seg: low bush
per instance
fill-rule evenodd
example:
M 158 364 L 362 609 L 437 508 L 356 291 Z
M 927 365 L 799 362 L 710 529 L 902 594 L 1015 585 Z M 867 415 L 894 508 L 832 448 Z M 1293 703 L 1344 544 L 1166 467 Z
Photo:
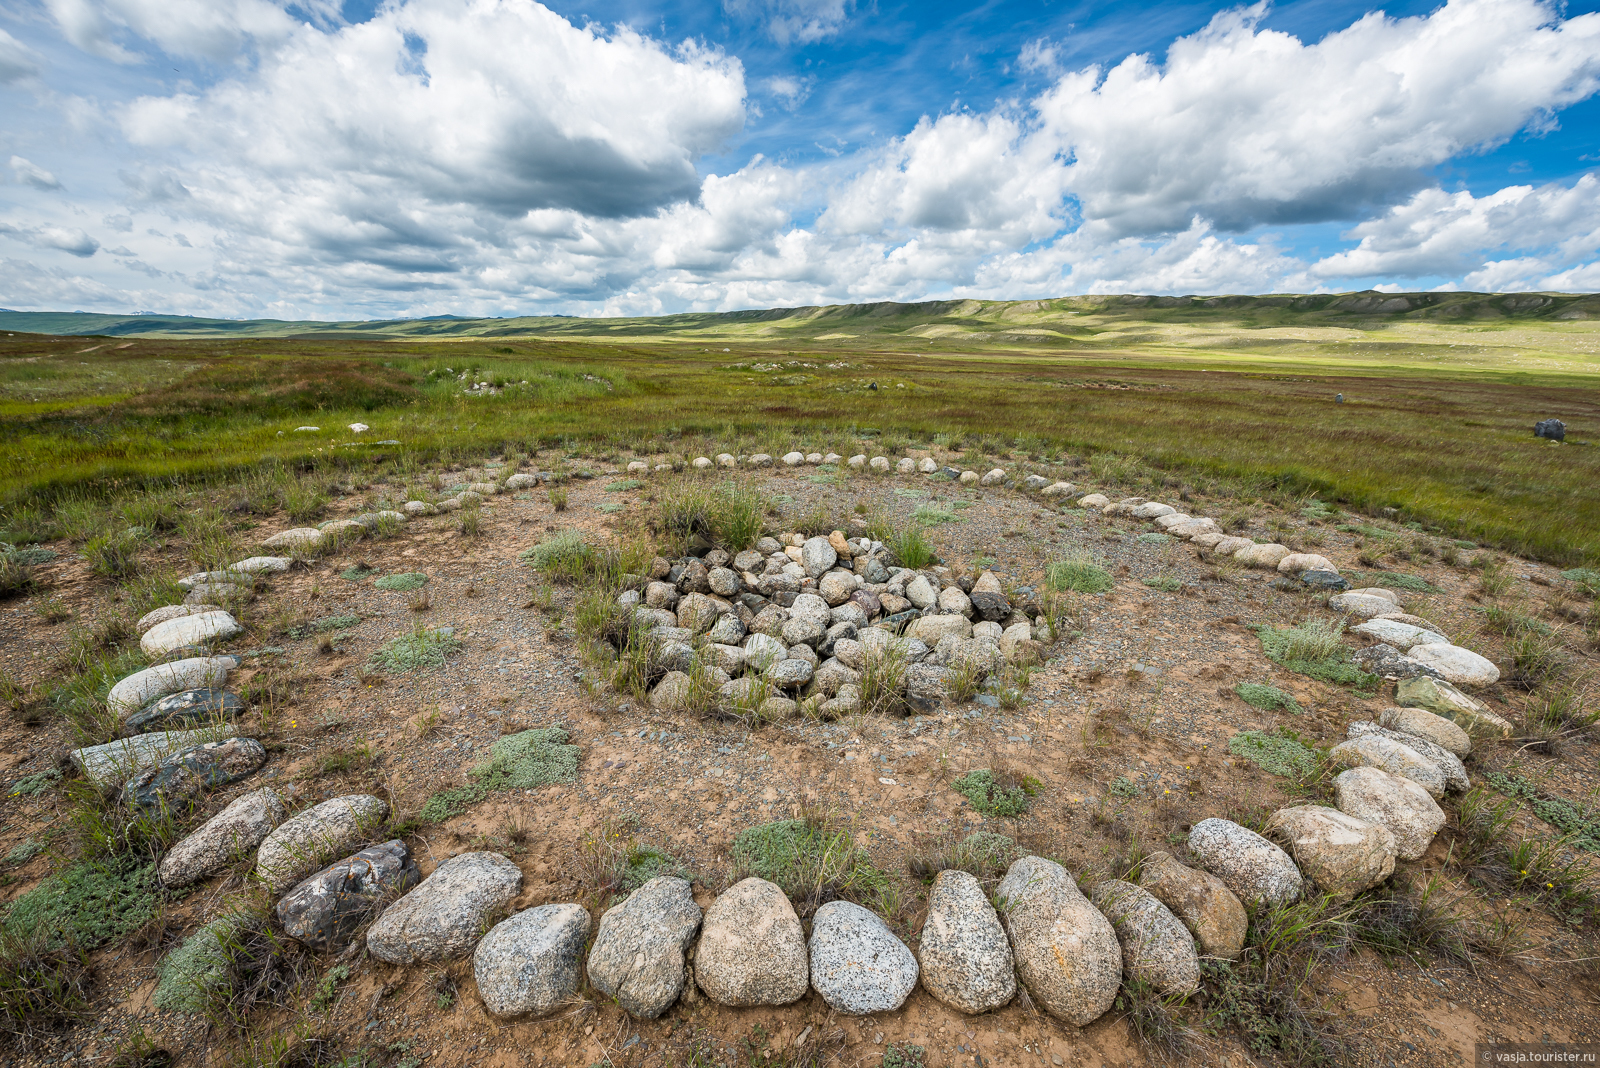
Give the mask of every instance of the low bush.
M 459 651 L 463 644 L 447 629 L 419 629 L 411 633 L 394 639 L 371 654 L 372 668 L 398 673 L 406 673 L 444 666 L 449 656 Z
M 1291 736 L 1255 731 L 1244 731 L 1233 736 L 1228 743 L 1229 751 L 1253 762 L 1271 774 L 1304 780 L 1317 772 L 1321 759 L 1317 751 L 1302 744 Z
M 1284 691 L 1270 685 L 1254 683 L 1240 683 L 1234 687 L 1237 696 L 1248 704 L 1264 710 L 1280 710 L 1297 714 L 1303 711 L 1293 696 Z

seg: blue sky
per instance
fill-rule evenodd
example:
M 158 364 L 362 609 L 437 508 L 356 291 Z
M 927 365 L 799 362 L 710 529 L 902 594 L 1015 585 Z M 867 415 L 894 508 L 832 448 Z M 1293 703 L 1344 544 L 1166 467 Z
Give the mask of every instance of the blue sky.
M 951 296 L 1022 298 L 1088 292 L 1237 292 L 1384 289 L 1600 289 L 1600 0 L 1559 6 L 1512 0 L 1369 6 L 1329 0 L 1229 8 L 1214 4 L 900 3 L 839 0 L 725 0 L 721 3 L 495 0 L 302 0 L 21 0 L 0 9 L 0 226 L 0 307 L 304 318 L 442 314 L 618 314 Z

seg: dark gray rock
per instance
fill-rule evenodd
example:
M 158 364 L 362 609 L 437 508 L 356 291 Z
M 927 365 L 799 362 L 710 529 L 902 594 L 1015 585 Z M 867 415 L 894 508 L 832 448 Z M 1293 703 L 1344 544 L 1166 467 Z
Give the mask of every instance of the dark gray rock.
M 285 895 L 276 905 L 277 917 L 288 935 L 317 950 L 336 949 L 346 945 L 384 897 L 403 892 L 420 881 L 420 874 L 405 845 L 397 839 L 367 848 L 338 862 L 304 880 Z
M 218 689 L 204 688 L 183 691 L 160 698 L 145 706 L 128 718 L 127 727 L 135 733 L 144 733 L 219 719 L 234 719 L 244 711 L 244 702 L 235 694 Z
M 1536 423 L 1534 427 L 1534 435 L 1540 438 L 1557 441 L 1564 441 L 1566 430 L 1564 422 L 1555 418 L 1549 418 Z
M 1399 679 L 1426 677 L 1442 680 L 1442 676 L 1433 668 L 1406 656 L 1396 648 L 1384 643 L 1377 643 L 1353 653 L 1352 661 L 1363 670 L 1381 677 L 1393 677 Z
M 146 811 L 171 810 L 186 811 L 202 793 L 241 779 L 258 769 L 266 762 L 266 752 L 258 740 L 247 738 L 231 738 L 225 740 L 205 743 L 186 749 L 165 758 L 155 767 L 141 772 L 126 782 L 122 794 L 123 801 Z
M 1300 573 L 1299 580 L 1303 586 L 1319 589 L 1332 590 L 1342 592 L 1351 588 L 1350 582 L 1335 572 L 1316 570 L 1308 570 Z

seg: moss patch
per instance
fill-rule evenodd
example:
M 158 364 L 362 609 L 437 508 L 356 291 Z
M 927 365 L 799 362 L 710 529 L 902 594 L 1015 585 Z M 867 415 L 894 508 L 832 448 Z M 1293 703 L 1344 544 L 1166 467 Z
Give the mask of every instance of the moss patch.
M 158 986 L 154 995 L 154 1006 L 160 1010 L 198 1014 L 206 1011 L 232 980 L 232 962 L 225 945 L 236 940 L 249 923 L 244 917 L 234 915 L 221 918 L 198 930 L 164 958 L 157 969 Z
M 158 908 L 154 865 L 139 865 L 122 858 L 107 861 L 79 863 L 51 876 L 10 904 L 0 915 L 0 924 L 15 932 L 47 931 L 46 942 L 51 950 L 70 946 L 86 951 L 121 940 L 148 921 Z
M 469 770 L 468 774 L 474 781 L 469 785 L 439 792 L 426 802 L 420 813 L 422 819 L 431 822 L 441 822 L 465 811 L 466 806 L 480 801 L 491 792 L 515 789 L 532 789 L 559 782 L 575 781 L 580 750 L 578 746 L 567 744 L 568 734 L 557 726 L 526 731 L 501 738 L 491 746 L 489 759 Z
M 1506 774 L 1491 772 L 1485 776 L 1486 783 L 1507 796 L 1527 801 L 1537 816 L 1563 833 L 1572 844 L 1591 852 L 1600 853 L 1600 813 L 1583 809 L 1564 799 L 1543 793 L 1524 777 L 1514 773 Z

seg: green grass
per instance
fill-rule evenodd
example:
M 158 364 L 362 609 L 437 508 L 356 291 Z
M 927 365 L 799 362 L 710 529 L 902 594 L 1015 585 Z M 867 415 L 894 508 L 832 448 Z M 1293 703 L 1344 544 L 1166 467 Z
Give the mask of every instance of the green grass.
M 449 656 L 459 651 L 463 645 L 460 640 L 440 629 L 421 629 L 394 639 L 374 652 L 371 661 L 372 667 L 394 673 L 407 673 L 445 666 Z
M 966 797 L 975 809 L 987 817 L 1014 818 L 1025 814 L 1039 788 L 1038 782 L 1030 777 L 1013 782 L 1006 776 L 998 777 L 989 769 L 977 769 L 966 774 L 952 783 L 952 789 Z
M 428 581 L 428 575 L 421 573 L 402 573 L 383 576 L 374 581 L 374 587 L 381 590 L 401 592 L 411 592 L 422 588 Z
M 604 487 L 606 492 L 629 492 L 642 488 L 645 484 L 642 480 L 634 479 L 626 479 L 612 482 L 608 484 Z
M 741 831 L 734 839 L 731 853 L 737 873 L 755 875 L 779 885 L 802 916 L 808 916 L 826 901 L 842 898 L 871 906 L 879 902 L 890 884 L 887 875 L 875 867 L 847 830 L 830 825 L 825 819 L 811 818 L 773 822 Z
M 1258 626 L 1256 630 L 1266 656 L 1290 671 L 1323 681 L 1341 685 L 1349 685 L 1363 692 L 1376 690 L 1382 681 L 1376 676 L 1362 671 L 1351 662 L 1341 639 L 1344 625 L 1320 620 L 1313 620 L 1291 627 Z
M 154 865 L 125 857 L 111 857 L 79 862 L 50 876 L 0 910 L 0 928 L 17 935 L 44 931 L 47 949 L 70 947 L 86 951 L 119 941 L 145 924 L 156 912 L 160 898 Z
M 1264 710 L 1280 710 L 1297 714 L 1303 711 L 1293 696 L 1273 686 L 1256 683 L 1241 683 L 1235 686 L 1235 693 L 1248 704 Z
M 1228 742 L 1229 751 L 1253 762 L 1271 774 L 1299 779 L 1303 779 L 1315 773 L 1321 759 L 1316 751 L 1285 735 L 1254 731 L 1245 731 L 1234 735 Z
M 676 876 L 687 880 L 692 878 L 691 874 L 683 864 L 670 854 L 656 847 L 635 845 L 627 854 L 625 865 L 618 883 L 618 889 L 625 893 L 631 892 L 650 880 L 662 876 Z
M 287 632 L 287 636 L 296 640 L 311 636 L 313 634 L 348 629 L 361 623 L 361 616 L 350 614 L 322 618 L 292 628 Z
M 576 779 L 580 748 L 568 743 L 568 733 L 556 726 L 504 736 L 491 745 L 489 759 L 468 770 L 470 784 L 436 793 L 426 802 L 421 811 L 421 818 L 430 822 L 441 822 L 464 812 L 467 806 L 483 800 L 489 793 L 518 789 L 533 789 L 559 782 L 570 782 Z
M 1567 800 L 1544 792 L 1521 774 L 1492 772 L 1483 777 L 1486 783 L 1507 796 L 1525 801 L 1538 817 L 1559 830 L 1573 845 L 1594 853 L 1600 853 L 1600 811 L 1580 807 Z
M 1402 589 L 1415 592 L 1430 593 L 1438 593 L 1438 589 L 1420 577 L 1404 573 L 1391 571 L 1375 572 L 1349 571 L 1345 576 L 1354 587 L 1363 588 L 1370 587 Z
M 1115 580 L 1110 573 L 1093 560 L 1085 556 L 1077 556 L 1049 563 L 1047 570 L 1047 583 L 1051 589 L 1059 591 L 1072 591 L 1089 594 L 1108 592 L 1115 587 Z

